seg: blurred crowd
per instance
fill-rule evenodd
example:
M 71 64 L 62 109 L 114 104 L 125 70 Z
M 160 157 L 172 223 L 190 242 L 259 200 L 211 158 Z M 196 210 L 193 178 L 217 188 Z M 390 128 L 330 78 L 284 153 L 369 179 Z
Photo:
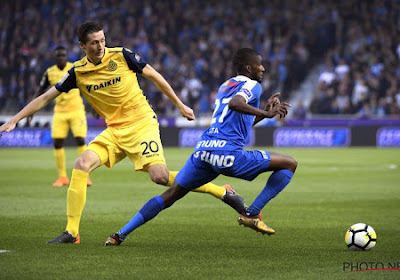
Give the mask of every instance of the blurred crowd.
M 324 69 L 319 78 L 309 110 L 314 114 L 352 114 L 359 118 L 367 118 L 400 117 L 400 8 L 400 1 L 385 1 L 350 1 L 346 3 L 342 16 L 342 23 L 338 28 L 338 40 L 334 48 L 329 49 L 325 59 Z
M 293 1 L 283 0 L 273 1 L 251 0 L 247 1 L 177 0 L 160 1 L 154 0 L 143 1 L 91 0 L 73 0 L 63 1 L 38 0 L 26 1 L 17 0 L 13 1 L 2 1 L 2 16 L 0 20 L 0 112 L 12 113 L 22 108 L 34 93 L 45 69 L 53 64 L 53 51 L 57 45 L 61 45 L 67 48 L 70 61 L 74 61 L 84 56 L 78 45 L 76 30 L 81 23 L 87 20 L 97 20 L 103 24 L 106 35 L 107 46 L 125 46 L 137 52 L 149 63 L 162 73 L 185 102 L 194 108 L 195 112 L 200 115 L 212 112 L 216 91 L 222 82 L 233 75 L 231 60 L 234 51 L 241 47 L 251 47 L 260 52 L 265 60 L 266 70 L 263 84 L 265 100 L 271 92 L 280 90 L 284 95 L 301 82 L 313 62 L 313 58 L 323 55 L 325 49 L 333 46 L 334 40 L 335 1 L 327 1 L 321 4 L 316 1 Z M 159 115 L 175 115 L 176 111 L 170 102 L 150 83 L 141 78 L 140 83 L 151 103 Z
M 69 61 L 76 61 L 84 55 L 79 47 L 76 31 L 80 24 L 88 20 L 96 20 L 103 24 L 106 36 L 107 47 L 125 46 L 140 54 L 145 60 L 162 73 L 185 103 L 192 107 L 197 115 L 208 115 L 212 112 L 215 96 L 220 84 L 234 75 L 231 63 L 233 52 L 242 46 L 256 49 L 263 57 L 266 70 L 262 84 L 264 91 L 262 98 L 264 102 L 272 92 L 281 91 L 283 99 L 288 99 L 290 92 L 298 86 L 313 66 L 326 58 L 326 70 L 321 76 L 310 110 L 314 113 L 334 113 L 381 114 L 396 114 L 395 101 L 398 92 L 399 64 L 400 47 L 396 55 L 400 22 L 398 1 L 355 1 L 270 0 L 226 1 L 201 0 L 149 0 L 145 1 L 89 0 L 26 0 L 2 1 L 2 15 L 0 22 L 0 113 L 14 113 L 25 105 L 37 89 L 41 77 L 46 68 L 54 64 L 53 51 L 59 45 L 67 48 Z M 140 78 L 140 85 L 159 116 L 176 116 L 178 112 L 162 93 L 150 82 Z M 378 109 L 382 104 L 386 105 L 383 113 Z

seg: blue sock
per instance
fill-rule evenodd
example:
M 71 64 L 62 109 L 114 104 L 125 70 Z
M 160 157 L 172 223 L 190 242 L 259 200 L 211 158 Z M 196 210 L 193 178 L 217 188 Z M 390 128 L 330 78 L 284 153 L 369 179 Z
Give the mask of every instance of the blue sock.
M 126 238 L 126 236 L 134 230 L 148 221 L 152 219 L 161 211 L 165 208 L 165 205 L 163 200 L 160 196 L 156 196 L 151 199 L 147 202 L 144 205 L 136 215 L 119 231 L 117 233 L 120 237 L 122 240 Z
M 260 212 L 269 201 L 282 191 L 285 187 L 290 181 L 294 174 L 290 170 L 284 169 L 284 170 L 275 171 L 269 178 L 266 185 L 262 191 L 257 197 L 251 205 L 246 211 L 246 214 L 251 216 L 260 214 Z

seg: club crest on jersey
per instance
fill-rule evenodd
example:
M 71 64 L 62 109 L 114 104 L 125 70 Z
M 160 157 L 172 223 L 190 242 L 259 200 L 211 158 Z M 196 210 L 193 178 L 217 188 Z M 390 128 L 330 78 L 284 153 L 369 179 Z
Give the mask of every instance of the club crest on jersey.
M 110 60 L 108 65 L 108 69 L 111 71 L 115 71 L 118 67 L 117 63 L 111 59 Z

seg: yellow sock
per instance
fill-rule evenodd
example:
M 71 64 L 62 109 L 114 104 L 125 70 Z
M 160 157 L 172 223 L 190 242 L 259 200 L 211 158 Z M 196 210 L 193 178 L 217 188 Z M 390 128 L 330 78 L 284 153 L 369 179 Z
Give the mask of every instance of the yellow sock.
M 78 156 L 82 155 L 86 150 L 87 149 L 87 145 L 81 145 L 83 146 L 78 146 L 77 148 L 78 152 Z
M 62 176 L 67 177 L 66 167 L 65 158 L 65 149 L 63 148 L 59 148 L 61 149 L 55 149 L 54 152 L 56 163 L 56 164 L 58 171 L 58 176 Z
M 73 169 L 72 174 L 70 186 L 69 185 L 67 196 L 67 213 L 68 221 L 66 229 L 69 232 L 75 237 L 79 234 L 79 227 L 81 215 L 86 201 L 87 180 L 89 173 L 78 169 Z
M 219 186 L 212 183 L 208 183 L 191 191 L 203 193 L 208 193 L 221 200 L 226 191 L 224 187 Z M 169 171 L 169 175 L 168 186 L 171 186 L 175 178 L 178 173 L 177 171 Z

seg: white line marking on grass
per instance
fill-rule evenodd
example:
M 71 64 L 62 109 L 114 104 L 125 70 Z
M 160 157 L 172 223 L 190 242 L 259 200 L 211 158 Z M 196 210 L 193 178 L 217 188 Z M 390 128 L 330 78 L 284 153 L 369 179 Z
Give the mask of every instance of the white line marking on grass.
M 397 169 L 398 166 L 395 164 L 389 164 L 387 167 L 390 169 Z
M 5 253 L 10 252 L 12 251 L 6 250 L 0 250 L 0 253 Z

